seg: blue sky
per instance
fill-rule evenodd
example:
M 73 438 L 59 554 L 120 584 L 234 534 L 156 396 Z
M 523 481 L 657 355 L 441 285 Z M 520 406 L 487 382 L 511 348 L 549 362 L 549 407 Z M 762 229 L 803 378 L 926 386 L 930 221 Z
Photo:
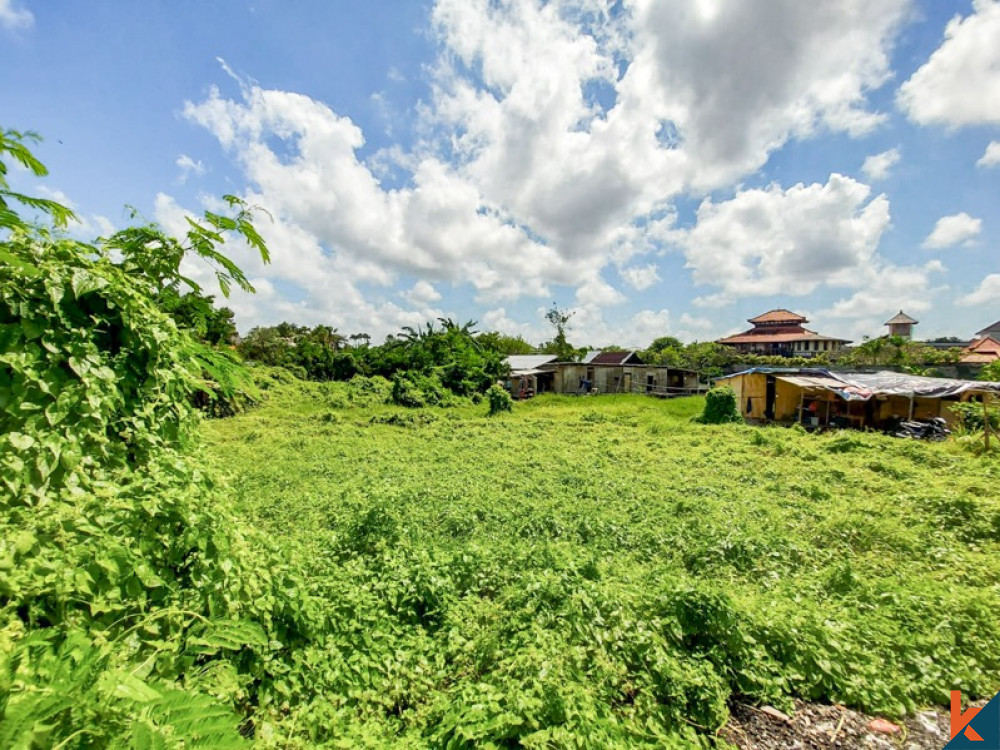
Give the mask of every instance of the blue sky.
M 554 302 L 575 311 L 570 338 L 579 343 L 641 345 L 662 334 L 703 340 L 741 329 L 746 318 L 776 306 L 805 313 L 816 331 L 859 339 L 884 332 L 881 324 L 900 308 L 921 320 L 917 334 L 970 336 L 1000 315 L 1000 1 L 848 0 L 829 5 L 773 0 L 750 4 L 715 0 L 450 0 L 357 2 L 52 2 L 0 0 L 0 127 L 39 131 L 46 139 L 37 149 L 52 175 L 38 185 L 18 174 L 19 185 L 71 202 L 84 220 L 73 232 L 93 236 L 125 224 L 127 203 L 172 230 L 228 192 L 240 195 L 271 213 L 260 221 L 275 261 L 264 267 L 238 246 L 230 250 L 253 276 L 259 294 L 231 298 L 241 329 L 286 320 L 382 335 L 444 314 L 539 341 L 548 335 L 541 312 Z M 206 269 L 189 269 L 211 287 Z

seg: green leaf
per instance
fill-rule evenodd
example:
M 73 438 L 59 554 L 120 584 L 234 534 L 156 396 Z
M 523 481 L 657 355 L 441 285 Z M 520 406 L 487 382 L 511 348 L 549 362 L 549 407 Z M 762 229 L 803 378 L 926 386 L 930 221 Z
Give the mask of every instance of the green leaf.
M 212 649 L 239 650 L 249 646 L 264 647 L 268 646 L 268 639 L 262 628 L 257 623 L 244 620 L 219 620 L 207 623 L 199 637 L 190 638 L 190 643 Z
M 36 442 L 34 438 L 25 434 L 17 432 L 11 432 L 7 437 L 12 446 L 17 449 L 23 451 L 27 450 L 34 446 Z
M 162 694 L 137 677 L 127 672 L 118 672 L 111 678 L 117 681 L 113 690 L 115 696 L 136 702 L 146 703 L 160 699 Z

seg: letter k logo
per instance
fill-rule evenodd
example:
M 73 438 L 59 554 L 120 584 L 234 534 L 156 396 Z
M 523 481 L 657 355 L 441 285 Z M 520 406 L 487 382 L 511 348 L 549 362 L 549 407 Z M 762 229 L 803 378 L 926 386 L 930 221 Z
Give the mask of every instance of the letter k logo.
M 971 727 L 967 726 L 972 719 L 980 712 L 981 708 L 968 708 L 963 714 L 961 710 L 961 691 L 954 690 L 950 692 L 951 699 L 950 706 L 950 725 L 951 731 L 950 736 L 953 740 L 964 728 L 964 735 L 971 741 L 983 742 L 983 738 Z

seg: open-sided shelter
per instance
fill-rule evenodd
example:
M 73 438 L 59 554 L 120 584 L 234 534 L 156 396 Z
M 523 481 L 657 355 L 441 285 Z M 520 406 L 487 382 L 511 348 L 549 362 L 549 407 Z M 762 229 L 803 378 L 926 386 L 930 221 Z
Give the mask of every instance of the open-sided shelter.
M 733 387 L 743 416 L 749 419 L 881 428 L 901 419 L 927 419 L 942 416 L 950 425 L 954 419 L 948 405 L 986 394 L 1000 394 L 1000 383 L 927 377 L 885 371 L 874 373 L 836 373 L 823 369 L 798 369 L 757 367 L 717 379 L 715 384 Z
M 527 398 L 541 392 L 552 391 L 555 377 L 555 369 L 552 365 L 559 358 L 554 355 L 512 355 L 505 358 L 510 369 L 510 373 L 504 385 L 514 398 Z

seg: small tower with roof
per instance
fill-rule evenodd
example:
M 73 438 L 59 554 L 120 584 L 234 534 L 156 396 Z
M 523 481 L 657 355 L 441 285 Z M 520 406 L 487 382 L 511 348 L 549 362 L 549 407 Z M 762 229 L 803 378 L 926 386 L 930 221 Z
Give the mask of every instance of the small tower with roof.
M 912 338 L 912 327 L 920 322 L 905 314 L 901 309 L 898 314 L 889 319 L 885 324 L 889 329 L 889 335 L 902 337 L 908 340 Z

